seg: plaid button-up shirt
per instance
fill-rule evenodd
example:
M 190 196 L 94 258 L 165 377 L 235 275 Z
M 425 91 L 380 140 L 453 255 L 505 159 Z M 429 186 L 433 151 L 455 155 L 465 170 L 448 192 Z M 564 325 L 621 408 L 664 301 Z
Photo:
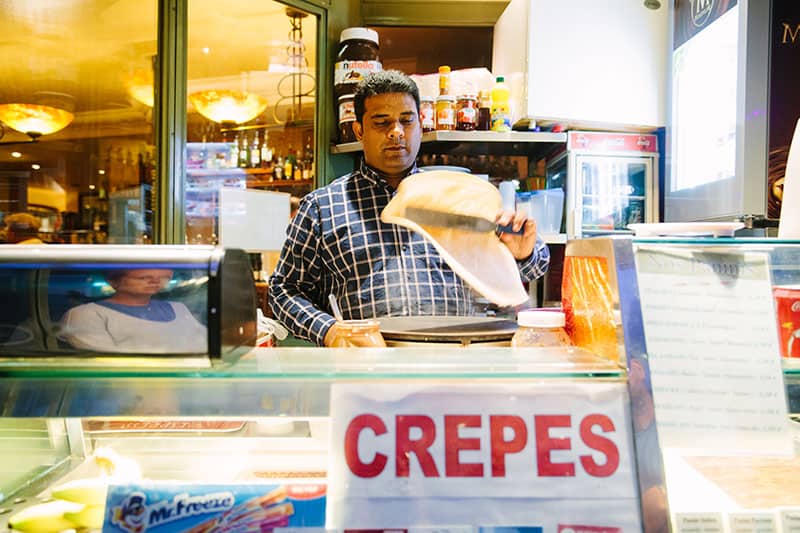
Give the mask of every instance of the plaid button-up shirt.
M 387 316 L 446 315 L 473 315 L 473 292 L 446 263 L 435 248 L 420 235 L 400 226 L 380 222 L 380 214 L 396 192 L 375 171 L 362 162 L 358 170 L 306 195 L 287 231 L 287 238 L 274 273 L 270 279 L 271 308 L 276 317 L 297 337 L 322 345 L 325 334 L 335 322 L 328 301 L 328 294 L 334 293 L 345 320 Z M 518 263 L 522 280 L 529 281 L 544 274 L 549 264 L 549 249 L 539 237 L 531 257 Z

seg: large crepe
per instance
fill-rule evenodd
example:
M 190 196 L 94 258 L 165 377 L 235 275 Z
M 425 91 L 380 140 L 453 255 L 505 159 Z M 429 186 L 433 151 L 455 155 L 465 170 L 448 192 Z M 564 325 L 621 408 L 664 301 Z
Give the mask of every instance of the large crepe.
M 382 222 L 400 225 L 420 234 L 432 244 L 451 268 L 470 286 L 477 292 L 499 306 L 519 305 L 527 301 L 528 296 L 522 284 L 516 261 L 510 251 L 500 240 L 494 231 L 479 232 L 456 228 L 450 228 L 426 225 L 405 214 L 406 207 L 414 207 L 456 214 L 481 217 L 494 221 L 502 206 L 501 196 L 497 188 L 482 179 L 466 173 L 450 171 L 428 171 L 409 176 L 401 181 L 395 196 L 384 209 L 381 215 Z

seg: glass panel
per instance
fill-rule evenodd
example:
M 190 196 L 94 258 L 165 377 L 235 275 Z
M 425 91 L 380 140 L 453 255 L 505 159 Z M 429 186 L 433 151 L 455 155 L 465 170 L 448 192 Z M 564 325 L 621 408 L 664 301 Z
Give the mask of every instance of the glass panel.
M 641 223 L 646 220 L 645 205 L 646 182 L 648 177 L 648 164 L 641 162 L 635 162 L 621 158 L 604 157 L 581 159 L 579 165 L 583 183 L 582 213 L 584 230 L 626 230 L 628 224 Z
M 185 203 L 187 243 L 215 244 L 220 240 L 219 215 L 227 207 L 220 204 L 220 189 L 225 186 L 240 189 L 268 189 L 286 192 L 284 201 L 288 207 L 291 195 L 301 196 L 312 189 L 315 175 L 314 132 L 316 44 L 317 18 L 274 1 L 254 2 L 247 0 L 237 0 L 226 3 L 223 18 L 217 2 L 195 1 L 189 3 L 188 100 Z M 285 211 L 266 208 L 266 216 L 285 217 Z M 255 251 L 260 245 L 244 246 Z
M 0 136 L 0 216 L 3 220 L 2 241 L 15 242 L 36 238 L 52 243 L 147 243 L 152 241 L 153 200 L 151 186 L 156 177 L 152 116 L 153 97 L 152 78 L 157 35 L 157 2 L 136 0 L 63 2 L 50 0 L 4 1 L 0 21 L 3 42 L 0 48 Z
M 54 471 L 57 467 L 69 459 L 70 452 L 63 420 L 47 419 L 39 419 L 1 418 L 0 423 L 0 502 L 6 501 L 19 490 Z M 13 416 L 13 411 L 3 412 L 4 416 Z M 17 398 L 20 404 L 25 402 L 25 398 Z

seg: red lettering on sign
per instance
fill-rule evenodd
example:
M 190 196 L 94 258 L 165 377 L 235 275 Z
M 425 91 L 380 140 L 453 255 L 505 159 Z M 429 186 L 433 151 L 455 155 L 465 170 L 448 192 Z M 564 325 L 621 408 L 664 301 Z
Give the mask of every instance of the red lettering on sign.
M 493 477 L 505 477 L 506 468 L 505 465 L 505 456 L 510 453 L 518 453 L 524 449 L 527 443 L 527 428 L 522 417 L 511 415 L 495 415 L 490 417 L 491 468 Z M 511 440 L 505 440 L 504 436 L 506 428 L 510 428 L 514 434 Z
M 606 433 L 615 431 L 615 427 L 613 421 L 607 416 L 600 414 L 592 414 L 587 416 L 581 421 L 580 428 L 580 435 L 582 440 L 588 447 L 603 453 L 606 457 L 605 464 L 601 465 L 597 463 L 591 455 L 586 455 L 580 456 L 581 463 L 588 474 L 597 477 L 607 477 L 615 473 L 619 465 L 619 450 L 613 441 L 592 431 L 594 426 L 599 426 L 601 430 Z
M 384 469 L 388 461 L 388 457 L 381 453 L 376 453 L 372 462 L 368 463 L 361 462 L 358 452 L 358 445 L 360 433 L 365 429 L 371 429 L 377 437 L 388 432 L 386 426 L 379 416 L 369 414 L 363 414 L 354 418 L 348 425 L 345 435 L 344 449 L 346 462 L 352 473 L 357 476 L 367 478 L 377 477 Z
M 436 437 L 436 427 L 434 422 L 430 417 L 422 415 L 397 415 L 396 420 L 396 477 L 408 477 L 410 472 L 410 457 L 412 453 L 416 455 L 425 477 L 439 477 L 437 468 L 429 449 Z M 419 428 L 422 433 L 419 439 L 411 440 L 410 431 L 412 427 Z
M 445 472 L 447 477 L 483 477 L 483 465 L 479 463 L 461 463 L 459 456 L 460 450 L 480 450 L 481 445 L 480 438 L 464 438 L 459 436 L 459 428 L 464 427 L 481 428 L 481 419 L 480 415 L 446 415 L 444 419 L 445 429 Z
M 575 475 L 574 463 L 555 463 L 551 461 L 550 452 L 554 450 L 571 450 L 571 442 L 569 438 L 551 438 L 548 431 L 553 427 L 571 427 L 571 419 L 570 415 L 539 415 L 534 417 L 537 451 L 537 459 L 538 475 L 543 476 L 549 476 L 553 477 L 560 476 L 566 477 Z

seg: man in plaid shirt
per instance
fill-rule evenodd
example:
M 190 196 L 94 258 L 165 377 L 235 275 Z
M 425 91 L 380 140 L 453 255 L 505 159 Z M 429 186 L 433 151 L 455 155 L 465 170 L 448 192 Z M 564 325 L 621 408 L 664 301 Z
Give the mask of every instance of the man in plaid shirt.
M 345 319 L 419 315 L 473 315 L 473 292 L 443 260 L 434 247 L 419 235 L 403 227 L 380 222 L 380 214 L 391 199 L 403 178 L 417 171 L 415 163 L 421 140 L 419 116 L 419 91 L 412 79 L 398 71 L 382 71 L 367 76 L 358 86 L 355 96 L 356 121 L 352 128 L 363 146 L 363 160 L 358 169 L 307 195 L 287 231 L 287 238 L 274 273 L 270 279 L 271 307 L 275 316 L 297 337 L 328 347 L 336 334 L 336 321 L 332 316 L 327 295 L 334 294 Z M 529 281 L 545 274 L 549 263 L 549 249 L 537 236 L 535 222 L 522 213 L 503 212 L 498 215 L 497 224 L 512 223 L 515 230 L 525 227 L 522 235 L 503 233 L 499 236 L 517 260 L 522 281 Z

